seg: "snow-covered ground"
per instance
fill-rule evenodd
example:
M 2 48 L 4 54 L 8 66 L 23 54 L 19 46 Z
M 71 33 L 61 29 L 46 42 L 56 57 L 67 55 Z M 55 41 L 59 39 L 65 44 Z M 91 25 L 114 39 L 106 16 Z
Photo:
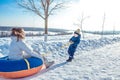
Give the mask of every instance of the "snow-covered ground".
M 102 37 L 98 35 L 85 34 L 85 39 L 81 39 L 81 42 L 78 46 L 77 51 L 76 51 L 74 60 L 72 62 L 68 63 L 65 62 L 68 57 L 67 51 L 67 47 L 62 47 L 69 39 L 72 35 L 60 36 L 49 36 L 48 41 L 47 43 L 43 42 L 43 37 L 28 37 L 26 38 L 26 42 L 30 45 L 36 50 L 37 50 L 42 53 L 47 54 L 47 58 L 50 60 L 54 60 L 55 62 L 56 63 L 47 70 L 47 71 L 45 70 L 41 71 L 38 73 L 34 75 L 27 77 L 19 79 L 16 80 L 120 80 L 120 39 L 119 35 L 112 37 L 114 36 L 105 36 L 104 38 L 100 38 Z M 0 56 L 7 55 L 8 51 L 9 53 L 8 47 L 9 49 L 10 38 L 1 38 L 0 41 Z M 0 80 L 14 80 L 12 79 L 8 79 L 0 78 Z

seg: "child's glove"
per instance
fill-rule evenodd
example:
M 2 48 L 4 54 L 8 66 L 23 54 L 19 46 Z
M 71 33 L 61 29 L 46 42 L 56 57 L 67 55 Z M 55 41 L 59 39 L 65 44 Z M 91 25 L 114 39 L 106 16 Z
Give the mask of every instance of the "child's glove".
M 69 41 L 69 44 L 73 44 L 74 42 L 73 41 Z
M 70 41 L 68 42 L 62 46 L 62 48 L 67 47 L 72 44 L 74 43 L 71 41 Z

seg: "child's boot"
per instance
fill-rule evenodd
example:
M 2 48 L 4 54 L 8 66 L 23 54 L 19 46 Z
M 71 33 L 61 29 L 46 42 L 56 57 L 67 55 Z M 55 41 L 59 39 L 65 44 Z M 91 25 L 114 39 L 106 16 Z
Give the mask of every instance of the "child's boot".
M 70 56 L 69 59 L 65 60 L 68 62 L 71 62 L 72 60 L 72 58 Z

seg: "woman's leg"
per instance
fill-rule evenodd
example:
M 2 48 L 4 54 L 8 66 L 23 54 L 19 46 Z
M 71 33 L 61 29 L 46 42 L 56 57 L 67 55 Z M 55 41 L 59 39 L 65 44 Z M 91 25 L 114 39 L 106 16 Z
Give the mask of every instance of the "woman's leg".
M 8 56 L 4 56 L 6 57 L 1 57 L 0 60 L 8 60 Z
M 54 62 L 54 61 L 49 62 L 47 58 L 44 57 L 46 56 L 42 56 L 44 64 L 45 64 L 46 68 L 48 68 L 55 63 Z

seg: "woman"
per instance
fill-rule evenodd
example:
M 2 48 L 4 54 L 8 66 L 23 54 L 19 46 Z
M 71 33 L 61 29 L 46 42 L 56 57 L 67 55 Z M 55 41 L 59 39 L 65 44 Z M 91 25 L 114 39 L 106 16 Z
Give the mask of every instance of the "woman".
M 14 28 L 10 31 L 12 31 L 11 34 L 11 41 L 9 50 L 8 59 L 13 60 L 17 60 L 27 58 L 32 56 L 35 57 L 41 58 L 43 57 L 39 56 L 41 55 L 33 51 L 33 50 L 27 43 L 26 44 L 24 40 L 25 38 L 25 33 L 23 29 L 21 28 Z M 50 62 L 48 62 L 46 58 L 43 58 L 44 60 L 44 64 L 45 62 L 46 67 L 48 67 L 54 63 L 54 61 Z

